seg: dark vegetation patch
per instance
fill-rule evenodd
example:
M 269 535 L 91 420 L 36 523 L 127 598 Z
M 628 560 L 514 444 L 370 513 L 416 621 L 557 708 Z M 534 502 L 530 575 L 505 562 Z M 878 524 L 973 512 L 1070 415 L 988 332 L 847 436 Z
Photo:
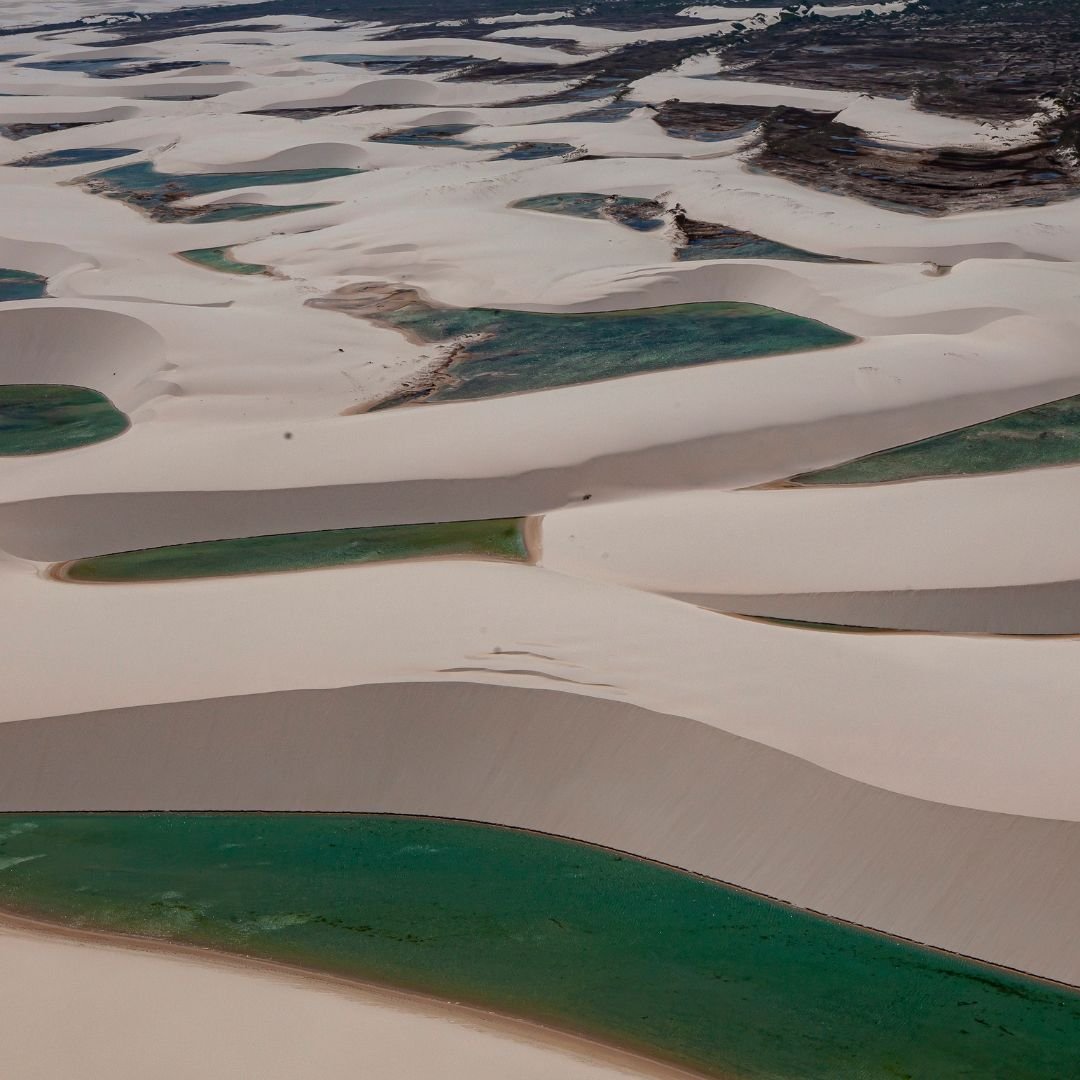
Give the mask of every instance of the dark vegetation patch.
M 1080 191 L 1080 174 L 1072 155 L 1059 139 L 1046 137 L 1003 151 L 941 148 L 917 149 L 887 145 L 873 140 L 860 129 L 838 122 L 835 114 L 780 107 L 761 123 L 761 144 L 751 159 L 753 166 L 802 184 L 906 210 L 933 214 L 1044 203 L 1074 196 Z
M 734 137 L 751 131 L 773 111 L 769 107 L 740 105 L 682 102 L 676 98 L 657 105 L 654 119 L 670 136 L 703 141 L 714 141 Z
M 914 94 L 919 107 L 936 112 L 997 121 L 1010 121 L 1031 115 L 1044 97 L 1064 99 L 1071 109 L 1080 79 L 1080 5 L 1073 0 L 923 0 L 902 12 L 841 18 L 815 17 L 787 19 L 764 31 L 746 32 L 723 43 L 721 56 L 731 68 L 722 77 L 819 88 L 854 90 L 901 98 Z

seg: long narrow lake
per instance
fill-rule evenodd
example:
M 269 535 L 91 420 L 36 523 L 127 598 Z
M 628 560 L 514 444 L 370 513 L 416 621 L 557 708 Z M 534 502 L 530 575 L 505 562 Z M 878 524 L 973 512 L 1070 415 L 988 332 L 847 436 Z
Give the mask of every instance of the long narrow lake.
M 314 569 L 325 567 L 414 558 L 460 557 L 526 560 L 527 556 L 522 519 L 510 518 L 326 530 L 225 539 L 134 550 L 79 559 L 60 566 L 56 574 L 64 580 L 80 582 L 123 582 L 160 581 Z
M 967 427 L 869 455 L 845 463 L 793 476 L 789 483 L 801 486 L 865 484 L 939 477 L 1004 472 L 1080 462 L 1080 395 L 1058 400 Z
M 405 987 L 542 1021 L 635 1048 L 717 1077 L 767 1080 L 1068 1080 L 1080 1057 L 1080 993 L 886 938 L 616 852 L 526 832 L 452 821 L 384 816 L 299 814 L 13 814 L 0 817 L 0 906 L 63 923 L 199 945 Z

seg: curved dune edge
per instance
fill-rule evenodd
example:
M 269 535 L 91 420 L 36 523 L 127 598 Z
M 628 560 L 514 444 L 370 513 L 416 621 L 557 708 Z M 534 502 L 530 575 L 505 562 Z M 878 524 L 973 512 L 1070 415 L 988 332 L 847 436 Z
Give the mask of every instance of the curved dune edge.
M 328 1080 L 354 1080 L 358 1061 L 381 1080 L 405 1080 L 437 1070 L 447 1080 L 498 1080 L 511 1075 L 522 1080 L 541 1080 L 554 1074 L 569 1080 L 617 1080 L 628 1077 L 686 1080 L 693 1075 L 626 1051 L 526 1021 L 393 988 L 180 944 L 69 928 L 0 911 L 0 958 L 9 977 L 0 990 L 0 1003 L 7 1018 L 25 1020 L 5 1028 L 5 1059 L 22 1075 L 106 1075 L 123 1080 L 146 1074 L 138 1071 L 164 1059 L 208 1080 L 254 1074 L 265 1080 L 290 1080 L 306 1074 Z M 61 1011 L 86 1037 L 42 1042 L 32 1018 L 43 1007 Z
M 37 301 L 30 307 L 13 307 L 0 313 L 0 383 L 46 383 L 86 387 L 107 396 L 124 413 L 169 389 L 169 384 L 160 377 L 168 368 L 165 341 L 159 333 L 137 318 L 111 311 L 66 306 L 52 302 Z
M 0 811 L 180 810 L 364 811 L 458 818 L 530 829 L 596 843 L 715 878 L 801 907 L 929 945 L 1070 984 L 1080 984 L 1080 943 L 1071 933 L 1080 899 L 1080 824 L 951 807 L 892 793 L 840 776 L 781 751 L 688 720 L 621 703 L 544 690 L 461 683 L 389 683 L 330 690 L 285 692 L 122 709 L 9 723 L 0 727 Z
M 1080 634 L 1080 580 L 1025 585 L 973 588 L 772 594 L 762 595 L 670 592 L 671 597 L 714 611 L 742 616 L 791 620 L 873 630 L 957 634 L 982 634 L 1028 636 L 1070 636 Z

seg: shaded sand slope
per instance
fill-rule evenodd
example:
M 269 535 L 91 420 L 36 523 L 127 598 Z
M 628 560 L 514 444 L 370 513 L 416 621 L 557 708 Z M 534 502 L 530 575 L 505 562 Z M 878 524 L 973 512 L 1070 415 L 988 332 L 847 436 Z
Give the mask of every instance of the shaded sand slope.
M 6 383 L 47 383 L 83 386 L 107 394 L 121 409 L 137 405 L 168 388 L 156 376 L 166 367 L 164 342 L 160 335 L 137 319 L 119 313 L 36 302 L 33 307 L 7 309 L 0 317 L 0 380 Z
M 481 1011 L 436 1004 L 398 993 L 312 980 L 269 964 L 236 963 L 190 950 L 151 953 L 87 934 L 42 935 L 21 923 L 0 923 L 0 963 L 7 976 L 0 987 L 0 1012 L 19 1023 L 1 1021 L 7 1067 L 22 1080 L 50 1080 L 71 1076 L 107 1076 L 112 1080 L 142 1080 L 151 1075 L 161 1080 L 228 1080 L 255 1075 L 265 1080 L 291 1080 L 304 1075 L 329 1080 L 354 1080 L 361 1061 L 365 1075 L 400 1080 L 436 1073 L 448 1080 L 497 1080 L 504 1077 L 540 1080 L 556 1075 L 572 1080 L 616 1080 L 635 1076 L 674 1077 L 682 1074 L 587 1042 L 489 1016 Z M 64 1038 L 54 1037 L 56 1017 L 64 1017 Z M 24 1006 L 28 997 L 38 1006 L 32 1014 Z
M 627 700 L 654 710 L 682 715 L 781 749 L 865 783 L 940 802 L 1031 816 L 1080 820 L 1080 795 L 1073 768 L 1080 745 L 1075 706 L 1080 687 L 1074 642 L 905 635 L 814 634 L 718 615 L 665 597 L 516 564 L 450 559 L 164 583 L 89 586 L 53 582 L 23 563 L 4 567 L 4 591 L 18 617 L 0 626 L 0 653 L 10 660 L 0 718 L 13 721 L 167 701 L 402 680 L 475 681 L 571 689 L 585 696 Z M 39 658 L 48 658 L 49 677 L 43 676 Z
M 1068 934 L 1080 896 L 1080 824 L 961 809 L 898 795 L 844 778 L 792 756 L 683 718 L 554 691 L 474 684 L 395 683 L 270 694 L 103 711 L 0 726 L 0 810 L 283 810 L 397 812 L 465 818 L 528 828 L 584 839 L 701 872 L 784 900 L 927 943 L 1074 983 L 1080 982 L 1080 943 Z
M 668 593 L 676 598 L 716 611 L 848 626 L 931 632 L 1027 635 L 1080 635 L 1080 583 L 1074 580 L 1027 585 L 977 588 L 774 594 L 761 595 L 710 593 Z

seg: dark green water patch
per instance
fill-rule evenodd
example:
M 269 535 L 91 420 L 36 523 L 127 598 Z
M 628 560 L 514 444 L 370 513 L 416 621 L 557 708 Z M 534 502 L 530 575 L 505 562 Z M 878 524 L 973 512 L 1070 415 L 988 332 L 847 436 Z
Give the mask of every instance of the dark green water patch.
M 47 293 L 47 278 L 30 272 L 4 268 L 0 268 L 0 302 L 7 301 L 43 298 Z
M 496 160 L 532 160 L 560 156 L 574 152 L 577 148 L 568 143 L 519 141 L 520 142 L 503 142 L 476 146 L 477 149 L 502 151 L 497 155 Z
M 51 151 L 24 158 L 10 164 L 17 167 L 31 167 L 35 168 L 64 166 L 78 164 L 87 164 L 116 159 L 136 153 L 136 150 L 129 148 L 103 147 L 90 147 Z
M 675 217 L 676 224 L 686 243 L 676 249 L 676 259 L 680 261 L 715 259 L 777 259 L 808 262 L 851 262 L 842 258 L 795 248 L 752 233 L 735 229 L 725 225 L 692 220 L 677 210 Z
M 566 123 L 615 123 L 630 116 L 635 111 L 643 107 L 646 103 L 625 97 L 615 97 L 609 103 L 563 118 L 561 122 Z
M 602 219 L 602 211 L 609 196 L 603 194 L 588 192 L 566 192 L 524 198 L 511 204 L 511 208 L 529 210 L 595 220 Z
M 221 272 L 244 275 L 264 275 L 269 273 L 269 267 L 263 264 L 248 263 L 234 259 L 231 254 L 231 249 L 227 247 L 213 247 L 187 250 L 177 253 L 183 258 L 203 267 Z
M 382 816 L 298 814 L 12 814 L 0 818 L 0 904 L 67 924 L 206 946 L 405 987 L 516 1014 L 640 1049 L 718 1077 L 766 1080 L 1067 1080 L 1080 1057 L 1080 995 L 1059 987 L 885 938 L 615 852 L 542 835 L 459 822 Z
M 257 217 L 309 207 L 270 206 L 260 204 L 237 204 L 254 208 L 249 212 L 224 215 L 210 208 L 180 208 L 175 205 L 179 200 L 239 188 L 310 183 L 343 176 L 359 174 L 362 170 L 350 168 L 328 168 L 215 173 L 171 174 L 158 172 L 150 162 L 139 162 L 94 174 L 82 181 L 89 190 L 139 207 L 159 221 L 173 221 L 194 218 L 202 222 Z
M 55 122 L 47 123 L 25 122 L 18 122 L 7 124 L 0 124 L 0 135 L 6 138 L 14 140 L 20 140 L 43 134 L 96 125 L 97 121 L 82 121 L 80 122 Z
M 664 207 L 653 199 L 585 192 L 568 192 L 530 197 L 511 204 L 512 208 L 530 210 L 596 220 L 610 220 L 638 231 L 650 231 L 664 227 Z
M 449 556 L 526 560 L 521 518 L 483 520 L 388 526 L 256 536 L 150 548 L 80 559 L 63 565 L 62 576 L 67 580 L 81 582 L 126 582 L 159 581 L 313 569 L 381 561 Z
M 122 433 L 129 427 L 129 420 L 105 396 L 93 390 L 76 386 L 47 384 L 0 384 L 0 456 L 32 455 L 76 448 L 106 440 Z
M 439 146 L 472 149 L 476 146 L 456 137 L 472 129 L 477 125 L 467 124 L 444 124 L 442 125 L 425 125 L 380 133 L 371 137 L 370 141 L 383 142 L 405 145 L 426 146 Z
M 57 72 L 76 72 L 99 78 L 120 78 L 185 70 L 206 66 L 206 61 L 179 61 L 157 60 L 128 56 L 120 57 L 97 58 L 93 57 L 70 59 L 27 62 L 18 66 Z
M 229 202 L 186 213 L 178 219 L 184 223 L 201 224 L 229 221 L 241 221 L 325 208 L 336 204 L 330 202 L 320 202 L 304 204 L 282 205 Z
M 110 69 L 119 68 L 132 63 L 133 57 L 111 57 L 107 58 L 85 57 L 86 58 L 62 59 L 27 62 L 18 66 L 22 67 L 57 72 L 74 72 L 92 75 L 98 75 Z
M 701 141 L 724 141 L 750 133 L 771 111 L 766 107 L 686 102 L 673 99 L 662 103 L 655 108 L 653 119 L 672 137 Z
M 480 308 L 468 309 L 435 308 L 417 299 L 379 314 L 379 320 L 426 342 L 463 340 L 447 363 L 428 378 L 376 406 L 380 409 L 403 404 L 475 399 L 584 383 L 608 378 L 714 362 L 817 349 L 849 343 L 855 338 L 822 323 L 762 306 L 740 303 L 706 303 L 594 313 L 555 314 Z
M 1055 401 L 978 424 L 862 457 L 839 465 L 793 476 L 789 482 L 796 485 L 833 485 L 866 484 L 934 477 L 996 473 L 1080 462 L 1080 395 Z
M 333 53 L 299 56 L 300 61 L 309 62 L 329 63 L 343 66 L 360 68 L 384 74 L 404 75 L 411 74 L 437 74 L 466 67 L 478 62 L 475 57 L 414 54 L 398 54 Z
M 449 147 L 479 151 L 501 151 L 495 160 L 531 160 L 562 155 L 576 150 L 572 144 L 523 141 L 506 141 L 490 143 L 477 143 L 464 140 L 458 137 L 477 125 L 463 124 L 445 124 L 441 125 L 426 125 L 383 132 L 372 136 L 370 141 L 393 143 L 403 145 Z

